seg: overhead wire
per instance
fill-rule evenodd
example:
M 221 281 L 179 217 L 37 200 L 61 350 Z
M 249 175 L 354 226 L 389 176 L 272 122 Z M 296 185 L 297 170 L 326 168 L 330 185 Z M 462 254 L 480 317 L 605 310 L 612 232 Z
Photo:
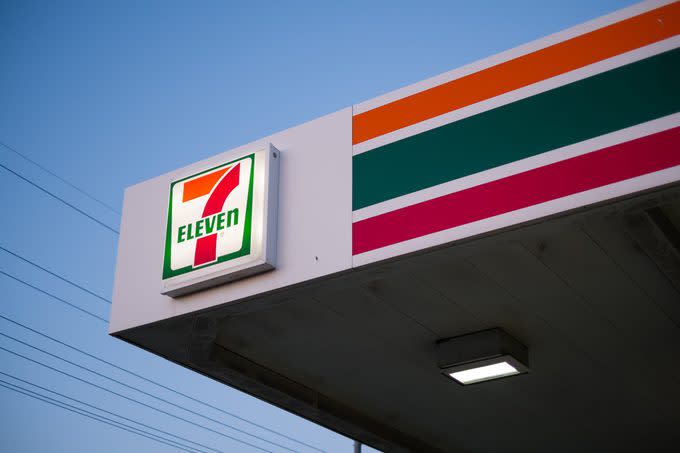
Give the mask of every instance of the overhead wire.
M 104 318 L 80 307 L 48 292 L 15 276 L 12 275 L 0 269 L 0 274 L 4 275 L 33 289 L 43 294 L 48 296 L 53 299 L 63 303 L 94 318 L 107 323 L 108 321 Z
M 90 354 L 59 341 L 50 337 L 50 339 L 80 352 L 108 364 L 137 377 L 166 389 L 174 392 L 194 401 L 250 424 L 266 431 L 320 452 L 324 451 L 314 446 L 276 431 L 227 411 L 199 400 L 169 387 L 163 385 L 111 363 L 98 358 Z M 5 272 L 0 269 L 0 274 L 5 275 L 50 297 L 69 306 L 105 322 L 108 322 L 103 318 L 77 306 L 49 292 Z M 184 410 L 198 415 L 214 422 L 238 431 L 241 431 L 248 435 L 253 436 L 253 435 L 232 426 L 216 420 L 186 408 L 170 403 L 163 399 L 152 395 L 152 396 L 164 402 L 179 407 Z M 22 325 L 21 326 L 41 335 L 41 333 Z M 4 319 L 19 324 L 4 316 L 0 316 Z M 146 393 L 135 388 L 132 388 L 145 394 Z M 279 444 L 274 443 L 273 444 L 279 446 Z M 290 450 L 286 447 L 281 447 Z M 267 440 L 266 442 L 273 442 Z
M 135 399 L 94 383 L 34 359 L 12 350 L 0 346 L 0 350 L 24 359 L 31 362 L 91 386 L 153 410 L 201 428 L 219 435 L 268 453 L 275 453 L 271 451 L 246 441 L 221 432 L 166 411 L 147 404 Z
M 0 371 L 0 374 L 39 389 L 68 400 L 88 407 L 108 414 L 139 425 L 144 427 L 161 433 L 193 444 L 208 450 L 218 453 L 225 453 L 220 450 L 215 449 L 206 445 L 199 443 L 154 427 L 133 419 L 124 416 L 91 404 L 37 384 L 10 374 Z M 0 382 L 4 382 L 1 379 Z
M 83 409 L 74 408 L 67 404 L 45 396 L 40 396 L 36 393 L 29 390 L 25 390 L 18 386 L 10 384 L 6 385 L 4 380 L 0 380 L 0 387 L 4 388 L 35 399 L 48 403 L 52 405 L 89 418 L 118 428 L 167 445 L 191 453 L 196 453 L 197 450 L 180 447 L 180 444 L 170 443 L 171 441 L 162 440 L 156 436 L 147 433 L 137 428 L 131 428 L 121 422 L 117 422 Z
M 0 162 L 0 167 L 46 194 L 55 199 L 93 221 L 117 235 L 119 234 L 119 231 L 94 217 L 76 206 L 50 191 L 13 170 L 1 163 Z
M 0 244 L 0 249 L 9 254 L 51 275 L 81 290 L 109 304 L 111 304 L 110 300 L 80 285 L 34 262 L 12 251 L 1 245 Z
M 228 428 L 259 440 L 287 450 L 293 452 L 293 450 L 283 445 L 276 443 L 264 438 L 228 424 L 217 420 L 172 402 L 153 394 L 137 388 L 119 380 L 93 370 L 89 368 L 38 347 L 22 340 L 2 332 L 0 332 L 0 336 L 7 338 L 35 350 L 93 374 L 157 400 L 205 419 Z
M 0 314 L 0 318 L 59 344 L 93 359 L 150 383 L 200 404 L 218 411 L 224 414 L 231 416 L 251 425 L 299 444 L 319 452 L 324 453 L 324 451 L 314 446 L 300 440 L 271 429 L 235 414 L 195 398 L 180 391 L 164 385 L 143 376 L 85 351 L 30 327 Z
M 120 215 L 120 212 L 108 204 L 95 197 L 83 189 L 77 186 L 29 157 L 25 154 L 20 152 L 15 148 L 9 145 L 4 142 L 0 141 L 0 145 L 11 151 L 25 160 L 36 166 L 82 194 L 118 215 Z

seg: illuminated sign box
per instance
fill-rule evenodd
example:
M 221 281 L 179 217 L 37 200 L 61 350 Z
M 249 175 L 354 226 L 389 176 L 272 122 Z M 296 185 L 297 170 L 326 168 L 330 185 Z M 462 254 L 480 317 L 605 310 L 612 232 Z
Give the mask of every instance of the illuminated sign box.
M 279 151 L 270 144 L 269 148 L 241 155 L 223 163 L 173 181 L 170 187 L 162 277 L 162 294 L 174 297 L 274 269 L 276 257 L 276 221 L 277 215 Z

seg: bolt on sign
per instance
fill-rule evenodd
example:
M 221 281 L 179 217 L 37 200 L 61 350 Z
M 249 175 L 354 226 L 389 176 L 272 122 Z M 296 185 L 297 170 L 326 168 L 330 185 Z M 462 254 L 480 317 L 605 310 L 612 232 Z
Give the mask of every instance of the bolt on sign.
M 162 294 L 178 296 L 259 273 L 274 268 L 276 255 L 276 225 L 279 151 L 270 144 L 268 149 L 253 152 L 173 181 L 170 188 L 162 278 Z

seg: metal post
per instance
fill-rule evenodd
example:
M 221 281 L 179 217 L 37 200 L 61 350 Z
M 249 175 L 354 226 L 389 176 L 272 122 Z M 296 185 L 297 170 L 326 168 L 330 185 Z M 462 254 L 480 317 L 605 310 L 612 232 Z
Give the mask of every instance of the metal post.
M 361 445 L 362 445 L 359 441 L 355 441 L 354 444 L 354 453 L 361 453 Z

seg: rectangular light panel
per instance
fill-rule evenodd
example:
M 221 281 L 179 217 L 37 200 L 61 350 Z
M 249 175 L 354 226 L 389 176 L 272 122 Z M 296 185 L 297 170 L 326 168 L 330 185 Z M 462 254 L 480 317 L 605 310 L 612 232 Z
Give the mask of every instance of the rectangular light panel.
M 458 382 L 465 385 L 513 375 L 521 373 L 514 367 L 506 362 L 501 362 L 495 364 L 478 367 L 451 373 L 449 375 Z

